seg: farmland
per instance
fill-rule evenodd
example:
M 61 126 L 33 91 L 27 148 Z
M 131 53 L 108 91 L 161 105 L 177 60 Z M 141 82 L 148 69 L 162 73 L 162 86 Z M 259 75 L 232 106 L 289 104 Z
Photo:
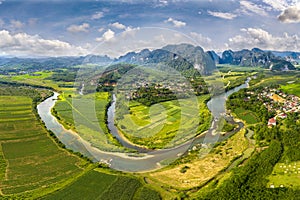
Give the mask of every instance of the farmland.
M 152 105 L 150 107 L 134 101 L 130 102 L 130 113 L 125 115 L 118 120 L 115 121 L 122 133 L 134 143 L 151 148 L 161 148 L 173 146 L 174 144 L 178 144 L 208 129 L 210 121 L 210 113 L 205 103 L 209 96 L 201 96 L 201 97 L 186 99 L 167 101 Z
M 79 178 L 74 182 L 67 187 L 52 194 L 42 199 L 47 200 L 64 199 L 66 200 L 97 199 L 116 200 L 114 199 L 126 200 L 130 199 L 145 200 L 153 200 L 160 199 L 160 195 L 156 192 L 142 185 L 140 181 L 134 178 L 120 175 L 106 174 L 96 170 L 92 170 L 85 174 Z
M 1 160 L 1 177 L 5 177 L 1 182 L 1 192 L 5 195 L 11 195 L 31 191 L 40 191 L 35 194 L 47 192 L 50 188 L 60 184 L 70 177 L 75 176 L 84 171 L 78 166 L 84 162 L 64 150 L 60 149 L 48 136 L 46 131 L 32 112 L 32 98 L 21 96 L 0 96 L 0 112 L 1 118 L 0 122 Z M 44 191 L 40 190 L 44 187 Z
M 118 147 L 118 143 L 108 132 L 106 124 L 106 108 L 110 100 L 110 94 L 106 92 L 99 92 L 99 93 L 84 95 L 85 96 L 70 97 L 67 95 L 61 95 L 59 100 L 54 107 L 52 112 L 67 129 L 71 129 L 79 133 L 82 138 L 88 141 L 94 146 L 104 150 L 111 151 L 121 150 L 123 149 Z
M 241 131 L 237 133 L 228 140 L 223 142 L 210 152 L 209 149 L 205 149 L 201 148 L 192 152 L 190 152 L 188 156 L 184 157 L 180 160 L 176 161 L 176 165 L 165 168 L 153 173 L 149 173 L 148 176 L 152 184 L 160 186 L 163 185 L 167 185 L 177 189 L 190 189 L 196 187 L 205 183 L 216 176 L 232 162 L 232 160 L 241 157 L 246 150 L 251 147 L 249 143 L 244 136 L 245 130 L 241 130 Z M 206 156 L 201 157 L 201 155 L 205 155 L 205 153 L 209 153 Z M 182 170 L 185 168 L 187 170 Z
M 28 96 L 0 96 L 0 137 L 0 160 L 1 194 L 6 198 L 31 198 L 35 199 L 42 196 L 46 199 L 128 199 L 160 199 L 160 194 L 149 188 L 136 178 L 109 173 L 102 169 L 92 170 L 97 166 L 90 164 L 86 161 L 62 149 L 48 136 L 47 132 L 41 123 L 37 119 L 32 110 L 33 102 L 29 96 L 33 96 L 36 92 L 30 93 L 31 89 L 25 89 L 21 90 L 13 87 L 8 87 L 0 91 L 5 94 L 27 94 Z M 108 97 L 106 94 L 104 100 Z
M 290 163 L 277 163 L 274 168 L 272 174 L 268 176 L 269 181 L 268 186 L 269 188 L 288 187 L 295 187 L 300 188 L 300 180 L 299 182 L 300 176 L 300 162 L 292 162 Z
M 292 94 L 296 95 L 300 97 L 300 84 L 298 80 L 298 83 L 289 83 L 285 85 L 283 85 L 282 84 L 281 89 L 288 94 Z M 292 80 L 291 82 L 293 82 Z
M 270 116 L 264 116 L 266 110 L 252 98 L 237 96 L 229 101 L 233 104 L 228 112 L 244 122 L 245 128 L 231 136 L 226 141 L 218 142 L 215 146 L 195 145 L 185 154 L 169 165 L 156 171 L 139 173 L 123 173 L 108 169 L 104 169 L 102 164 L 91 164 L 68 151 L 60 148 L 60 144 L 54 142 L 38 119 L 34 109 L 35 103 L 42 100 L 36 93 L 45 97 L 50 95 L 50 91 L 30 88 L 19 85 L 19 89 L 11 87 L 0 87 L 0 136 L 0 166 L 1 194 L 4 198 L 83 199 L 171 199 L 181 198 L 185 199 L 202 197 L 208 195 L 217 188 L 225 194 L 227 189 L 222 190 L 223 186 L 236 177 L 256 177 L 244 183 L 256 187 L 257 180 L 263 180 L 259 188 L 269 190 L 273 188 L 295 189 L 299 188 L 299 163 L 296 158 L 297 144 L 295 139 L 287 140 L 291 137 L 297 138 L 295 133 L 290 132 L 283 136 L 285 129 L 296 130 L 287 120 L 294 122 L 298 125 L 300 119 L 293 115 L 279 121 L 278 127 L 268 128 L 266 123 Z M 153 149 L 158 149 L 174 146 L 205 131 L 210 126 L 211 116 L 206 105 L 209 95 L 201 95 L 196 99 L 188 98 L 176 100 L 160 101 L 148 105 L 131 98 L 125 114 L 116 109 L 115 123 L 121 132 L 132 142 Z M 79 95 L 73 87 L 74 70 L 64 77 L 65 70 L 58 70 L 11 76 L 10 81 L 22 82 L 34 85 L 50 86 L 58 90 L 61 94 L 52 112 L 64 127 L 78 132 L 82 138 L 101 150 L 125 152 L 129 150 L 121 146 L 118 142 L 109 132 L 106 125 L 106 109 L 111 99 L 110 92 L 101 92 Z M 250 85 L 257 93 L 256 86 L 277 87 L 288 94 L 298 94 L 299 77 L 297 73 L 291 72 L 280 73 L 241 67 L 221 66 L 219 70 L 206 78 L 207 83 L 217 86 L 220 81 L 221 87 L 226 90 L 244 82 L 247 77 L 257 74 L 257 79 L 253 78 Z M 276 164 L 273 158 L 272 165 L 260 172 L 263 176 L 248 172 L 253 162 L 257 167 L 259 163 L 252 161 L 251 157 L 264 156 L 265 152 L 270 152 L 260 162 L 264 161 L 277 151 L 283 154 L 282 158 L 287 158 L 291 155 L 296 157 L 291 161 L 281 160 Z M 271 141 L 280 140 L 280 137 L 285 137 L 282 151 L 279 142 L 272 151 L 267 149 Z M 227 132 L 233 129 L 235 125 L 227 124 L 223 121 L 225 125 L 221 131 Z M 228 190 L 233 194 L 236 189 Z M 293 116 L 295 120 L 289 120 Z
M 243 109 L 244 108 L 236 108 L 234 111 L 234 112 L 237 116 L 238 118 L 243 120 L 248 124 L 254 124 L 259 122 L 259 120 L 255 113 L 251 111 Z

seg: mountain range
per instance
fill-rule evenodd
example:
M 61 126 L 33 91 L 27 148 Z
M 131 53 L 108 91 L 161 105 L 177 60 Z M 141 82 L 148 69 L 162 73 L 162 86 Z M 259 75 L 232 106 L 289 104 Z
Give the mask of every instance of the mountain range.
M 13 72 L 17 67 L 28 71 L 49 70 L 61 67 L 67 67 L 79 65 L 84 63 L 105 64 L 112 64 L 125 63 L 142 65 L 154 63 L 156 64 L 161 63 L 172 67 L 180 71 L 184 71 L 192 69 L 196 69 L 203 74 L 209 74 L 216 68 L 216 64 L 227 64 L 241 66 L 251 66 L 255 67 L 259 66 L 274 70 L 291 70 L 295 69 L 294 64 L 298 64 L 300 61 L 300 53 L 287 51 L 286 52 L 272 51 L 267 51 L 256 48 L 250 49 L 252 50 L 245 49 L 238 51 L 227 50 L 219 54 L 213 51 L 209 51 L 205 52 L 201 47 L 188 44 L 181 44 L 177 45 L 168 45 L 159 49 L 149 50 L 150 49 L 145 49 L 139 52 L 130 52 L 118 58 L 113 59 L 106 56 L 91 55 L 76 57 L 60 57 L 38 58 L 19 58 L 15 57 L 11 58 L 4 57 L 0 57 L 0 72 L 3 73 Z
M 255 67 L 259 66 L 273 70 L 295 70 L 295 66 L 292 64 L 297 64 L 300 60 L 300 53 L 294 52 L 281 52 L 265 51 L 258 48 L 254 48 L 250 50 L 245 49 L 238 51 L 227 50 L 223 52 L 221 56 L 217 55 L 214 51 L 208 51 L 212 59 L 218 64 L 226 64 L 242 66 L 248 66 Z

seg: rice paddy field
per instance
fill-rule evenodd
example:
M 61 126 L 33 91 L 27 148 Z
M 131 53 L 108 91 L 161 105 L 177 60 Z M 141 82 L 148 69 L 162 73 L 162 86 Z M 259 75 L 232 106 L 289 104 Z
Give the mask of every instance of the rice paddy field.
M 0 96 L 0 171 L 0 175 L 1 179 L 0 183 L 1 195 L 7 195 L 26 194 L 31 191 L 39 194 L 46 193 L 49 188 L 57 186 L 72 177 L 75 177 L 83 171 L 80 165 L 83 161 L 64 150 L 59 148 L 55 142 L 47 136 L 47 132 L 32 112 L 32 98 L 21 96 Z
M 285 85 L 283 85 L 282 84 L 281 89 L 288 94 L 293 94 L 298 96 L 299 98 L 300 96 L 300 81 L 297 82 L 299 83 L 291 83 L 291 82 Z
M 130 110 L 129 114 L 126 114 L 118 120 L 116 120 L 116 124 L 125 136 L 134 143 L 151 148 L 159 148 L 170 147 L 183 142 L 208 129 L 209 128 L 211 115 L 205 103 L 209 96 L 203 96 L 187 99 L 168 101 L 155 104 L 149 107 L 134 101 L 130 102 Z
M 251 111 L 243 109 L 244 108 L 236 108 L 234 111 L 234 112 L 237 116 L 238 118 L 243 120 L 248 124 L 255 124 L 259 122 L 260 122 L 256 114 Z
M 106 107 L 110 100 L 110 96 L 108 92 L 100 92 L 98 93 L 85 95 L 81 96 L 71 97 L 63 93 L 57 101 L 53 110 L 53 113 L 64 126 L 65 128 L 74 130 L 84 139 L 89 142 L 94 146 L 100 149 L 108 151 L 120 151 L 124 149 L 122 147 L 118 147 L 118 143 L 116 141 L 108 131 L 106 124 Z
M 131 199 L 142 200 L 159 200 L 161 196 L 157 192 L 142 185 L 138 179 L 126 176 L 115 175 L 102 173 L 96 170 L 92 170 L 82 176 L 74 182 L 67 187 L 52 194 L 42 199 L 47 200 L 55 200 L 59 199 L 70 200 L 81 200 L 85 199 L 88 200 L 92 199 L 115 200 L 127 200 Z

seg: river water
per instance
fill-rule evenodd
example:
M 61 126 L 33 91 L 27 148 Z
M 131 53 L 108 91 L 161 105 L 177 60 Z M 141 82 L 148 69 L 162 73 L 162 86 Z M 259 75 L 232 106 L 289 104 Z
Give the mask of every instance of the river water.
M 228 96 L 235 92 L 239 91 L 240 89 L 248 87 L 248 79 L 245 83 L 220 95 L 211 98 L 207 105 L 214 118 L 210 129 L 204 134 L 195 138 L 195 140 L 190 140 L 183 144 L 173 148 L 154 151 L 145 151 L 144 149 L 133 146 L 119 135 L 117 128 L 114 125 L 114 121 L 115 97 L 108 111 L 108 127 L 113 135 L 115 135 L 121 144 L 129 148 L 133 148 L 141 152 L 138 156 L 132 156 L 132 154 L 126 153 L 110 152 L 102 151 L 94 147 L 88 142 L 84 140 L 76 133 L 72 131 L 64 129 L 64 128 L 51 113 L 51 109 L 55 104 L 56 100 L 59 95 L 58 93 L 54 93 L 54 95 L 41 103 L 37 107 L 38 113 L 48 130 L 52 131 L 56 136 L 67 148 L 72 150 L 75 152 L 79 152 L 95 161 L 105 161 L 109 162 L 111 168 L 122 171 L 135 172 L 148 171 L 157 169 L 161 167 L 161 162 L 167 164 L 173 161 L 188 150 L 195 141 L 198 143 L 213 143 L 225 139 L 225 137 L 220 139 L 219 135 L 215 133 L 216 125 L 218 120 L 222 113 L 225 113 L 225 103 Z

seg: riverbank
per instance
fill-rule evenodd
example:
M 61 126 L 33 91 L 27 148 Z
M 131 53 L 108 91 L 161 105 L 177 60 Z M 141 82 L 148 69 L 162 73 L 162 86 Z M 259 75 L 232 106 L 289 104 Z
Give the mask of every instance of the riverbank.
M 207 144 L 219 141 L 219 134 L 215 135 L 215 124 L 213 121 L 210 130 L 183 144 L 173 148 L 154 151 L 141 154 L 143 156 L 134 156 L 130 153 L 110 152 L 102 151 L 94 147 L 88 142 L 82 139 L 76 132 L 67 130 L 63 127 L 51 113 L 51 108 L 54 106 L 58 93 L 55 93 L 53 97 L 49 98 L 40 104 L 38 106 L 39 115 L 45 123 L 46 127 L 54 133 L 62 143 L 75 152 L 79 152 L 88 157 L 92 157 L 94 161 L 107 160 L 111 160 L 110 164 L 111 168 L 122 171 L 135 172 L 142 172 L 156 170 L 164 166 L 159 163 L 169 164 L 185 153 L 195 141 Z M 219 102 L 214 99 L 218 97 L 213 97 L 207 102 L 208 107 L 215 108 L 211 105 L 216 105 L 219 109 L 219 104 L 223 105 L 222 110 L 225 110 L 225 104 L 226 98 L 219 98 Z M 246 83 L 238 87 L 225 93 L 225 97 L 227 97 L 232 93 L 246 86 Z M 220 116 L 220 112 L 216 113 L 216 109 L 212 109 L 211 111 L 215 118 Z M 209 102 L 216 102 L 213 104 L 209 104 Z M 168 162 L 164 161 L 168 160 Z

